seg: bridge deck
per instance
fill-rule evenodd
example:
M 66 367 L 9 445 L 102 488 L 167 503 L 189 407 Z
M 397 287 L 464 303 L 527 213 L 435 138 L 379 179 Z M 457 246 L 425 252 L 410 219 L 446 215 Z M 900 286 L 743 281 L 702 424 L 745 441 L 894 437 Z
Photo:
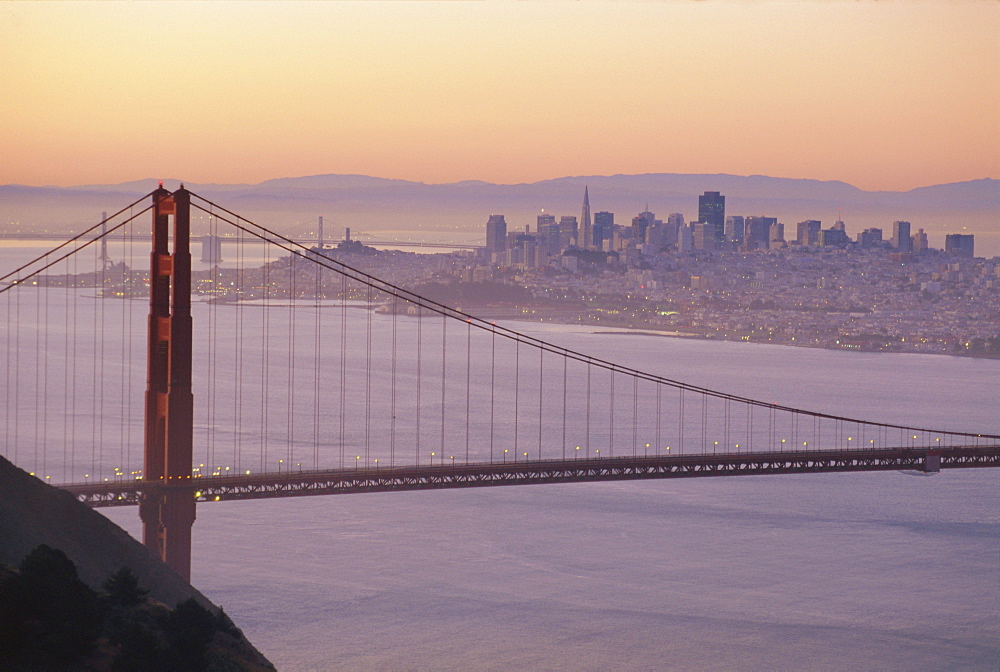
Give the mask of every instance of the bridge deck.
M 92 507 L 128 506 L 137 504 L 147 495 L 174 489 L 186 489 L 199 502 L 373 492 L 512 485 L 720 476 L 862 471 L 916 470 L 921 471 L 955 468 L 1000 467 L 1000 445 L 940 448 L 894 448 L 870 450 L 807 451 L 649 457 L 627 457 L 495 463 L 444 464 L 293 472 L 194 478 L 185 482 L 166 485 L 149 483 L 141 480 L 94 484 L 70 484 L 62 487 Z

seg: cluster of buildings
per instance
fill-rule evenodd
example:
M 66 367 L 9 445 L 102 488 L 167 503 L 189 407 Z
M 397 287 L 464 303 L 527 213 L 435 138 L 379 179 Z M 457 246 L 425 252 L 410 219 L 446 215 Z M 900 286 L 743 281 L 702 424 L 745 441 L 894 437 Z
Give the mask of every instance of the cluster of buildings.
M 542 268 L 556 262 L 575 271 L 581 257 L 593 261 L 594 256 L 580 253 L 598 253 L 633 263 L 640 257 L 651 257 L 667 252 L 729 251 L 748 252 L 800 247 L 880 249 L 899 254 L 918 254 L 930 250 L 926 233 L 921 229 L 912 234 L 909 221 L 893 222 L 891 238 L 884 238 L 882 229 L 866 228 L 852 241 L 841 219 L 825 230 L 817 219 L 797 222 L 794 238 L 786 238 L 785 225 L 775 217 L 762 216 L 726 215 L 726 198 L 720 192 L 707 191 L 699 197 L 697 221 L 686 223 L 683 213 L 672 213 L 664 220 L 658 219 L 648 208 L 631 219 L 630 225 L 616 224 L 614 213 L 605 211 L 591 212 L 589 188 L 585 187 L 581 216 L 556 216 L 543 212 L 538 215 L 534 233 L 528 225 L 524 231 L 509 230 L 503 214 L 489 216 L 486 227 L 485 261 L 501 266 L 517 268 Z M 945 252 L 968 258 L 974 257 L 974 235 L 952 234 L 946 237 Z
M 947 235 L 944 251 L 932 249 L 922 228 L 913 233 L 909 222 L 896 220 L 887 236 L 878 228 L 868 228 L 852 239 L 840 220 L 826 230 L 817 219 L 798 222 L 793 233 L 774 217 L 725 215 L 725 195 L 707 191 L 699 197 L 698 221 L 686 223 L 682 214 L 674 212 L 662 221 L 647 209 L 626 225 L 615 224 L 613 212 L 590 213 L 589 190 L 585 189 L 581 217 L 539 216 L 535 231 L 508 231 L 503 215 L 489 217 L 486 249 L 460 279 L 493 280 L 531 288 L 537 305 L 512 307 L 498 318 L 547 319 L 667 330 L 689 336 L 853 349 L 972 354 L 1000 357 L 1000 260 L 975 259 L 973 235 Z

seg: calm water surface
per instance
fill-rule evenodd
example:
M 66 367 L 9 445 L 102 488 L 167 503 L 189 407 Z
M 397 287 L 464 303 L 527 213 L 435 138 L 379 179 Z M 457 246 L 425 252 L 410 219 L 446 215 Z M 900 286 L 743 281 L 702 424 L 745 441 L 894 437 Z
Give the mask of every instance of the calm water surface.
M 811 669 L 988 670 L 1000 668 L 1000 482 L 994 470 L 963 470 L 929 476 L 901 473 L 809 475 L 541 486 L 216 503 L 199 506 L 193 562 L 193 583 L 227 611 L 280 670 L 429 669 Z M 109 456 L 135 463 L 144 376 L 145 301 L 99 301 L 87 290 L 25 288 L 20 299 L 0 297 L 5 455 L 13 449 L 69 481 Z M 751 397 L 847 416 L 948 429 L 1000 433 L 1000 362 L 950 357 L 846 352 L 596 332 L 591 328 L 522 323 L 513 326 L 537 337 L 664 376 Z M 281 355 L 274 364 L 274 438 L 308 455 L 312 400 L 297 422 L 297 406 L 283 406 L 293 383 L 312 388 L 314 311 L 274 307 L 269 339 L 281 354 L 294 342 L 303 359 Z M 199 375 L 209 369 L 208 350 L 230 364 L 240 361 L 220 337 L 243 325 L 248 353 L 261 338 L 260 309 L 198 306 Z M 247 356 L 245 378 L 199 384 L 199 453 L 223 459 L 241 434 L 220 437 L 211 426 L 232 421 L 242 411 L 220 401 L 208 416 L 214 389 L 241 384 L 260 379 L 260 359 Z M 138 512 L 121 508 L 104 513 L 138 537 Z M 400 339 L 413 338 L 418 320 L 399 318 L 396 325 Z M 372 317 L 376 340 L 389 332 L 391 317 Z M 348 332 L 364 334 L 368 317 L 350 317 Z M 256 431 L 255 400 L 249 401 L 242 422 Z M 102 342 L 116 356 L 98 368 Z M 353 425 L 362 423 L 361 406 L 348 407 Z M 336 343 L 340 332 L 335 324 L 321 341 Z M 292 438 L 278 416 L 287 416 L 298 433 Z M 465 406 L 458 388 L 448 402 Z M 336 416 L 332 404 L 323 406 L 323 418 Z M 353 452 L 363 437 L 347 434 Z

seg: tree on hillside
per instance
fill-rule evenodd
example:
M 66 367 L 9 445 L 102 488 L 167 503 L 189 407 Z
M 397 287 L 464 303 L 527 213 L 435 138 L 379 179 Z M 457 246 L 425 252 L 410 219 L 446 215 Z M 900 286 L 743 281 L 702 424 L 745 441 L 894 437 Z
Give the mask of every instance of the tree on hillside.
M 40 544 L 26 556 L 19 567 L 19 573 L 11 576 L 0 585 L 0 660 L 7 669 L 58 669 L 90 652 L 101 630 L 102 610 L 96 593 L 78 578 L 76 567 L 62 551 Z
M 122 607 L 132 607 L 144 602 L 149 591 L 141 588 L 137 578 L 128 567 L 122 567 L 104 582 L 103 587 L 107 594 L 107 599 L 110 604 Z

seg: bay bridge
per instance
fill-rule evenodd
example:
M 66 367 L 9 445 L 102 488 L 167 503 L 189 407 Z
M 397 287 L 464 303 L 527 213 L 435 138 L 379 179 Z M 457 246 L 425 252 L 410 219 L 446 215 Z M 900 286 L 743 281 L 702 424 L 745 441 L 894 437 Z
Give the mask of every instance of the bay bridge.
M 44 481 L 65 488 L 90 506 L 138 506 L 145 543 L 186 579 L 190 576 L 191 532 L 199 502 L 370 492 L 598 481 L 851 471 L 918 470 L 1000 466 L 1000 435 L 848 417 L 733 394 L 624 365 L 551 342 L 436 302 L 370 272 L 346 255 L 317 251 L 183 188 L 171 192 L 161 186 L 99 224 L 0 277 L 4 372 L 3 455 Z M 234 237 L 236 268 L 191 271 L 191 210 L 205 214 Z M 118 264 L 82 251 L 109 236 L 125 236 L 128 256 Z M 152 249 L 146 263 L 134 240 L 147 216 L 152 218 Z M 263 242 L 268 253 L 264 264 L 241 263 L 246 245 Z

